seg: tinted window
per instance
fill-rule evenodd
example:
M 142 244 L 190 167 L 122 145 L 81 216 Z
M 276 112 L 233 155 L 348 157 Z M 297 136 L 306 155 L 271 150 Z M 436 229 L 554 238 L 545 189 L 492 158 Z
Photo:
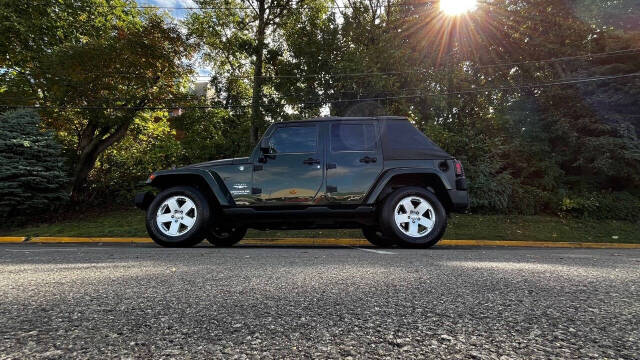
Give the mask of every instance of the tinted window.
M 382 139 L 383 151 L 385 159 L 443 159 L 452 157 L 426 137 L 423 133 L 412 125 L 409 121 L 403 120 L 387 120 L 382 133 Z
M 282 127 L 277 129 L 268 141 L 271 148 L 270 153 L 310 153 L 316 151 L 317 133 L 317 126 L 306 126 L 302 127 Z
M 376 139 L 375 126 L 372 124 L 342 124 L 332 124 L 331 129 L 331 148 L 333 152 L 344 151 L 376 151 Z

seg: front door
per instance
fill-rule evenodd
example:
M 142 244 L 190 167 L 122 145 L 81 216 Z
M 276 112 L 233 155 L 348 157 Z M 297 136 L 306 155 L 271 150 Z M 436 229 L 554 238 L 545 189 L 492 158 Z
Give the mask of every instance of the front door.
M 329 203 L 354 204 L 361 203 L 369 190 L 382 170 L 383 163 L 381 153 L 381 145 L 378 137 L 379 131 L 377 122 L 372 121 L 346 122 L 337 122 L 330 125 L 329 136 L 329 142 L 327 154 L 327 175 L 326 190 Z
M 324 172 L 323 145 L 320 136 L 319 126 L 315 124 L 285 124 L 277 126 L 268 138 L 269 149 L 267 153 L 259 153 L 254 166 L 253 192 L 257 197 L 256 205 L 306 205 L 313 204 L 323 183 Z

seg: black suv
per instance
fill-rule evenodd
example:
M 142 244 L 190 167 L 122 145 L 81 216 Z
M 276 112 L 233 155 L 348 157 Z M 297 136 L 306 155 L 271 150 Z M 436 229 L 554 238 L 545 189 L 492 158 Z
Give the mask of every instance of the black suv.
M 157 196 L 150 192 L 136 195 L 136 206 L 147 210 L 146 225 L 150 236 L 159 244 L 165 246 L 192 246 L 205 239 L 217 246 L 230 246 L 241 240 L 249 227 L 259 229 L 361 228 L 365 237 L 373 244 L 381 246 L 429 247 L 438 242 L 445 232 L 448 212 L 466 210 L 469 203 L 465 175 L 461 164 L 426 137 L 404 117 L 346 118 L 329 117 L 273 124 L 268 128 L 259 144 L 249 157 L 212 161 L 170 170 L 156 171 L 146 182 L 159 190 Z

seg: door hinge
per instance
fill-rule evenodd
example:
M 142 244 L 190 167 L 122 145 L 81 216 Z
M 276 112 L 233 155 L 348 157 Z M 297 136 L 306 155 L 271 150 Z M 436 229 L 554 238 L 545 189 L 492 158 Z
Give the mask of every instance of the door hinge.
M 262 193 L 262 189 L 260 188 L 253 187 L 252 189 L 252 193 L 253 195 L 257 195 Z
M 336 163 L 327 163 L 326 165 L 326 169 L 336 169 L 337 165 Z
M 263 169 L 263 165 L 254 165 L 253 168 L 254 171 L 262 171 Z

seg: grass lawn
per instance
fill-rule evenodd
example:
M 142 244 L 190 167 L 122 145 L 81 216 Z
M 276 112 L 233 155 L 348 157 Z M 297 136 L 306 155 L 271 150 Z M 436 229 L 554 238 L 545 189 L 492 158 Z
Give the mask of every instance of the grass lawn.
M 562 219 L 558 217 L 542 216 L 503 216 L 499 215 L 455 214 L 449 220 L 449 226 L 444 238 L 449 239 L 561 241 L 578 242 L 611 242 L 640 243 L 640 223 L 607 220 L 601 221 L 574 219 Z M 84 214 L 76 217 L 72 220 L 65 220 L 52 223 L 36 224 L 14 229 L 0 229 L 0 236 L 58 236 L 81 237 L 147 237 L 144 221 L 144 213 L 136 209 L 113 210 L 103 214 Z M 277 238 L 282 237 L 361 238 L 361 232 L 356 230 L 260 231 L 250 230 L 247 237 Z

